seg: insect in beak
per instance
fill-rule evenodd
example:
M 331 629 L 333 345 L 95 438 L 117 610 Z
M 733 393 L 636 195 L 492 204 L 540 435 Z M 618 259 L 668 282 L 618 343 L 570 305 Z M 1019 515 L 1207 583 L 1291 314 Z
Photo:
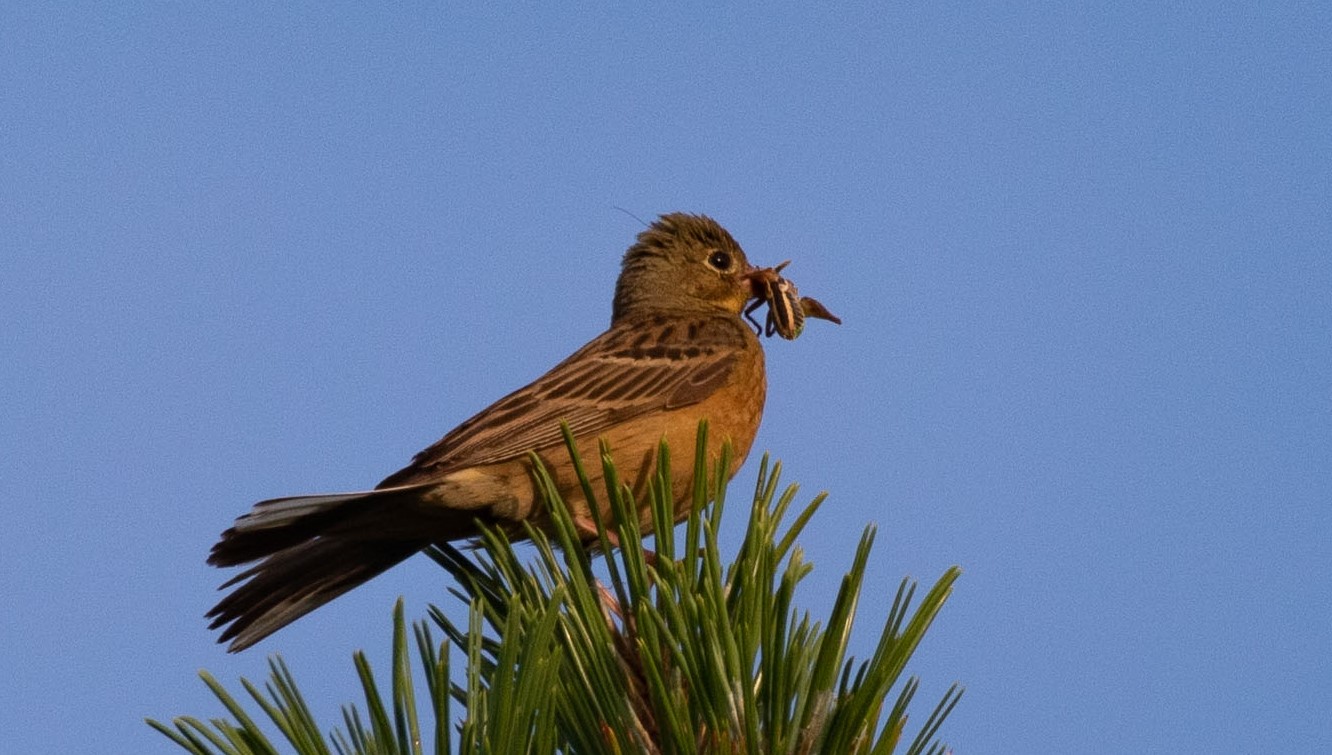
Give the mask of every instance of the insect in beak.
M 755 301 L 743 313 L 758 334 L 770 337 L 775 333 L 788 340 L 793 340 L 802 333 L 806 316 L 827 320 L 840 324 L 840 320 L 818 301 L 809 297 L 800 297 L 794 283 L 779 274 L 791 261 L 787 260 L 775 267 L 752 270 L 747 276 Z M 752 313 L 765 303 L 769 308 L 765 324 L 761 327 Z

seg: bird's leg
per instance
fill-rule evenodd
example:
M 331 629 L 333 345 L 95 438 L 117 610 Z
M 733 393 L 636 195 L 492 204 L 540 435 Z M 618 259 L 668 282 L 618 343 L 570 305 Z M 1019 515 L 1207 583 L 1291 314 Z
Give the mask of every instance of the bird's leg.
M 572 522 L 579 540 L 586 544 L 599 544 L 600 536 L 596 521 L 588 517 L 575 514 L 572 518 Z M 611 547 L 618 548 L 621 544 L 617 534 L 609 529 L 603 531 Z
M 605 608 L 616 617 L 622 621 L 624 620 L 624 613 L 618 600 L 606 586 L 600 580 L 596 580 L 596 585 L 600 601 Z
M 600 534 L 597 529 L 595 522 L 589 518 L 574 516 L 573 521 L 575 531 L 581 541 L 585 544 L 589 543 L 596 544 L 600 542 Z M 610 547 L 614 549 L 622 548 L 622 542 L 617 533 L 607 528 L 604 533 Z M 653 551 L 643 548 L 642 551 L 645 562 L 651 567 L 656 568 L 658 564 L 657 554 Z

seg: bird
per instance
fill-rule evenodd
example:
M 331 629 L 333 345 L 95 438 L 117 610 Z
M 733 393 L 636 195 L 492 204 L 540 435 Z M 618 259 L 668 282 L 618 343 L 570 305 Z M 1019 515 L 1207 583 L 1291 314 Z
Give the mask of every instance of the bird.
M 561 425 L 566 422 L 581 458 L 597 458 L 600 441 L 607 443 L 622 481 L 644 502 L 662 440 L 675 449 L 693 448 L 701 419 L 709 423 L 707 455 L 716 464 L 724 444 L 730 444 L 730 468 L 719 472 L 733 478 L 749 453 L 762 417 L 767 388 L 763 348 L 756 333 L 741 318 L 748 300 L 761 295 L 766 268 L 755 268 L 730 233 L 709 216 L 676 212 L 662 215 L 639 234 L 624 255 L 615 288 L 609 328 L 541 376 L 467 419 L 369 491 L 281 497 L 259 502 L 226 529 L 210 552 L 207 563 L 219 567 L 250 566 L 218 588 L 231 590 L 206 615 L 230 652 L 239 652 L 433 544 L 478 537 L 478 522 L 522 536 L 524 523 L 553 532 L 533 475 L 533 455 L 546 467 L 570 510 L 580 539 L 596 540 L 595 520 L 565 446 Z M 692 463 L 671 470 L 676 522 L 687 518 L 692 499 Z M 594 489 L 604 489 L 600 465 L 586 465 Z M 644 535 L 652 531 L 652 512 L 643 509 L 640 524 Z M 609 521 L 610 511 L 598 509 L 603 521 Z

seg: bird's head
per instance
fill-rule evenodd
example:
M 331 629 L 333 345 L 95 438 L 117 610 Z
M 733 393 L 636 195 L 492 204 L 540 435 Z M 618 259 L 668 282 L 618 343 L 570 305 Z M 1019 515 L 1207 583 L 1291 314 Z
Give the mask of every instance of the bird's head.
M 724 228 L 708 216 L 672 213 L 662 216 L 639 235 L 624 257 L 614 299 L 613 322 L 628 316 L 663 313 L 682 314 L 740 314 L 748 300 L 755 296 L 754 277 L 759 270 L 751 266 L 740 246 Z

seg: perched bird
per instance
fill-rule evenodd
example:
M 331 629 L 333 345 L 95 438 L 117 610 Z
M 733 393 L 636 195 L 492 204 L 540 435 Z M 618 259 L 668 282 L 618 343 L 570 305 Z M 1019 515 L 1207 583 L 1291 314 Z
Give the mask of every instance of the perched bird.
M 235 588 L 207 614 L 232 652 L 243 650 L 284 626 L 372 578 L 433 543 L 475 537 L 477 520 L 521 531 L 522 521 L 549 527 L 531 472 L 529 452 L 535 452 L 552 474 L 573 513 L 578 530 L 588 541 L 596 537 L 594 521 L 563 444 L 560 422 L 568 422 L 584 459 L 596 459 L 598 438 L 607 440 L 621 477 L 643 501 L 662 438 L 674 449 L 693 449 L 699 420 L 709 419 L 709 456 L 716 460 L 725 441 L 732 445 L 730 478 L 743 462 L 759 427 L 766 391 L 764 356 L 757 336 L 740 317 L 748 300 L 760 294 L 756 282 L 764 271 L 751 266 L 730 233 L 709 217 L 677 213 L 664 215 L 642 232 L 624 256 L 614 296 L 610 328 L 530 384 L 506 396 L 457 427 L 371 491 L 278 498 L 258 503 L 223 533 L 207 561 L 220 568 L 258 562 L 222 586 Z M 687 517 L 692 487 L 692 464 L 679 464 L 673 471 L 677 521 Z M 587 464 L 594 486 L 601 486 L 599 464 Z M 641 525 L 650 532 L 652 514 L 644 510 Z

